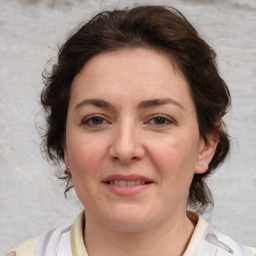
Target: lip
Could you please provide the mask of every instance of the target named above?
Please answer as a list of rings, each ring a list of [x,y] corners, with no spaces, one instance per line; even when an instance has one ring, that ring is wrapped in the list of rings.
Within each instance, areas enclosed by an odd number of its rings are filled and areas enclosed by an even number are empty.
[[[115,180],[121,180],[128,181],[139,180],[147,182],[152,182],[153,184],[153,180],[150,179],[144,176],[139,175],[135,174],[125,175],[117,174],[112,175],[108,176],[102,180],[103,183],[110,182],[108,181]]]
[[[114,174],[115,175],[106,176],[108,177],[104,178],[102,182],[110,192],[115,194],[119,196],[130,196],[138,194],[146,190],[152,186],[154,182],[150,179],[144,176],[139,175],[135,174],[128,175]],[[113,184],[109,184],[108,181],[118,180],[131,181],[138,180],[146,182],[145,184],[134,185],[130,186],[121,186]]]

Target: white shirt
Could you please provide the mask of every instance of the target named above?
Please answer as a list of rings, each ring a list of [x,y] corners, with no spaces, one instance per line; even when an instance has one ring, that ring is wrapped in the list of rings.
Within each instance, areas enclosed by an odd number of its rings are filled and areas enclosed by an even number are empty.
[[[12,250],[7,256],[15,255],[16,256],[88,256],[83,240],[83,230],[85,217],[83,211],[71,227],[60,227],[47,232],[36,238],[23,243]],[[196,218],[198,219],[194,232],[187,248],[183,256],[256,256],[256,249],[244,245],[237,242],[230,237],[218,231],[204,220],[203,218],[195,213],[189,212],[189,217]]]

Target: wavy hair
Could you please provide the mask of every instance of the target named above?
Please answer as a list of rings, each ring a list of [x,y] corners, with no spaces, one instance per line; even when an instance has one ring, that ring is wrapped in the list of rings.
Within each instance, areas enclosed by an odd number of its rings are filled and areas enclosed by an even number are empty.
[[[163,52],[171,57],[183,75],[187,79],[196,109],[200,136],[207,142],[212,134],[218,135],[219,141],[216,151],[206,172],[202,174],[195,174],[189,192],[188,204],[198,212],[203,212],[209,205],[213,205],[213,198],[205,180],[224,160],[229,153],[230,145],[230,140],[223,121],[223,117],[226,113],[231,101],[228,87],[219,74],[217,69],[215,52],[198,34],[196,30],[184,16],[175,8],[159,6],[141,6],[134,8],[101,12],[72,33],[59,50],[57,61],[50,70],[43,72],[44,88],[41,94],[41,103],[46,113],[46,128],[43,137],[43,147],[50,160],[56,163],[63,161],[64,155],[63,145],[65,141],[66,122],[72,81],[76,75],[90,58],[100,53],[119,50],[124,48],[147,47]],[[72,186],[71,175],[61,176],[67,180],[65,194]]]

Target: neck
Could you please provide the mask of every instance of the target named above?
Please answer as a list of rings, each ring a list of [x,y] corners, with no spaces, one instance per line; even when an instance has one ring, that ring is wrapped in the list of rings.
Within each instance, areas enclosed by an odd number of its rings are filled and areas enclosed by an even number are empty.
[[[187,246],[194,230],[194,225],[184,212],[184,216],[180,216],[170,219],[169,221],[147,229],[142,231],[130,232],[123,232],[118,230],[112,229],[107,226],[103,225],[90,216],[86,216],[86,224],[84,232],[84,239],[87,251],[89,256],[103,255],[106,256],[124,256],[128,255],[139,256],[163,255],[182,256]]]

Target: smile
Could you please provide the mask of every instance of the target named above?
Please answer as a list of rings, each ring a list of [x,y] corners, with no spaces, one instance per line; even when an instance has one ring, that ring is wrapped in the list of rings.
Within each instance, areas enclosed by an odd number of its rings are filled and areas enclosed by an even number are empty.
[[[144,191],[145,191],[151,187],[155,182],[151,179],[147,177],[135,174],[125,175],[118,174],[114,174],[109,176],[102,180],[103,183],[108,190],[112,193],[119,196],[131,196],[142,193]]]
[[[128,180],[130,181],[122,180],[111,180],[107,182],[108,184],[120,186],[128,186],[143,185],[151,183],[152,182],[148,182],[141,180]]]

